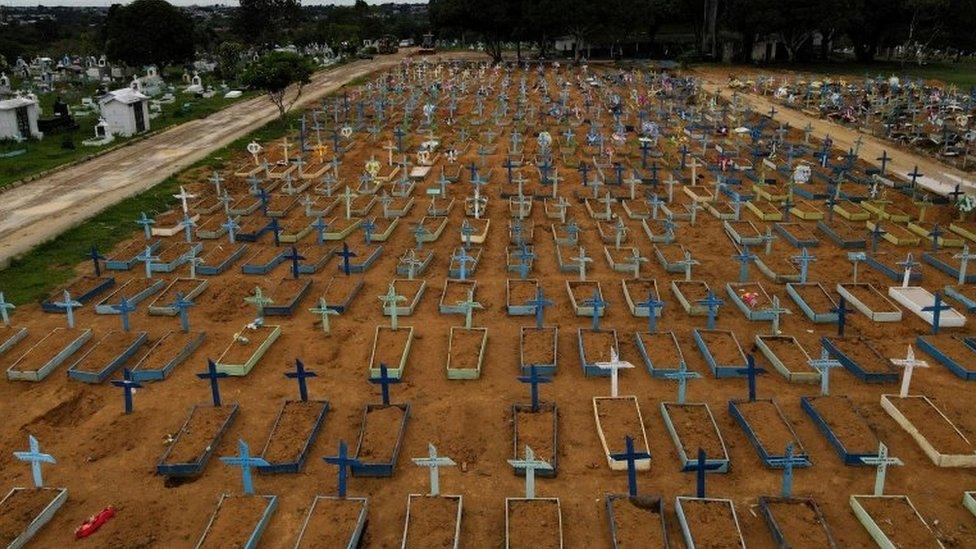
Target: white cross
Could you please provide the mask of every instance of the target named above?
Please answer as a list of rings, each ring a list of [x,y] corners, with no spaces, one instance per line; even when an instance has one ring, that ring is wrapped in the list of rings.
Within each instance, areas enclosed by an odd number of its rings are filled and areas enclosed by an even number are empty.
[[[611,382],[611,397],[618,397],[619,373],[619,369],[629,369],[634,368],[634,365],[628,362],[620,360],[617,352],[612,346],[610,352],[611,358],[609,362],[598,362],[594,364],[599,368],[605,370],[610,370]]]
[[[430,496],[439,496],[439,468],[446,466],[455,466],[456,464],[453,460],[447,457],[438,456],[436,448],[432,443],[428,443],[428,448],[429,452],[428,457],[422,458],[412,458],[412,461],[415,465],[429,468],[430,476]]]
[[[188,206],[187,199],[197,198],[196,196],[186,192],[183,186],[180,186],[180,193],[172,196],[181,201],[182,207],[184,213],[188,213]]]
[[[909,345],[906,358],[902,359],[891,359],[892,363],[896,365],[904,368],[904,372],[900,390],[900,397],[906,397],[908,396],[911,379],[914,369],[920,367],[924,368],[928,367],[927,361],[917,360],[914,353],[913,347]]]

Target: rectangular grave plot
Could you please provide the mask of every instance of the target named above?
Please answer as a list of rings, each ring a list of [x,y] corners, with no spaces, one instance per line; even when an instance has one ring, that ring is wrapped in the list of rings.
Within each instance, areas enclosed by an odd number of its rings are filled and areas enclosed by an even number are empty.
[[[900,371],[891,362],[878,351],[870,341],[863,338],[852,338],[822,337],[821,342],[828,350],[831,356],[836,359],[849,371],[861,380],[868,383],[897,383],[900,378]]]
[[[158,215],[154,219],[155,223],[151,229],[151,235],[156,236],[169,237],[177,234],[184,230],[184,213],[178,209],[170,210]],[[192,222],[196,223],[200,219],[200,214],[191,214],[190,218]]]
[[[968,510],[974,515],[976,515],[976,491],[967,491],[963,493],[963,503],[964,507]]]
[[[149,265],[152,272],[172,272],[179,267],[187,262],[189,254],[197,254],[204,248],[202,243],[195,243],[177,242],[167,247],[157,254],[158,259],[154,261]]]
[[[41,381],[56,368],[66,361],[92,337],[92,329],[77,330],[59,327],[54,329],[29,347],[7,370],[7,376],[8,380]]]
[[[836,219],[830,222],[820,221],[817,222],[817,229],[836,245],[843,249],[863,249],[867,246],[866,233],[863,229],[856,228],[852,225],[844,221]]]
[[[271,231],[267,218],[255,215],[254,216],[244,217],[239,220],[239,227],[235,235],[236,241],[247,242],[258,242],[263,236]]]
[[[676,499],[676,513],[686,547],[739,547],[746,548],[732,500],[713,498],[698,498],[679,496]]]
[[[789,222],[782,222],[778,223],[774,223],[773,227],[775,231],[795,248],[806,248],[819,246],[820,241],[805,224]]]
[[[64,308],[54,305],[54,303],[61,301],[65,290],[68,291],[72,299],[84,305],[88,303],[98,295],[107,290],[115,284],[115,278],[107,276],[95,277],[86,275],[81,277],[62,287],[50,293],[46,299],[41,303],[41,307],[44,312],[62,314],[66,311]]]
[[[238,547],[244,549],[256,549],[267,525],[277,508],[277,496],[269,495],[238,495],[222,494],[206,528],[197,544],[197,549],[213,549],[229,547]]]
[[[295,311],[304,297],[308,294],[312,284],[312,278],[297,279],[293,278],[285,278],[280,280],[272,291],[270,297],[273,303],[264,307],[264,316],[291,316]]]
[[[571,273],[575,274],[579,272],[579,261],[572,259],[573,257],[577,257],[578,249],[575,245],[556,245],[556,258],[560,272],[567,273]]]
[[[166,285],[166,281],[162,279],[155,279],[135,278],[127,281],[118,286],[114,291],[109,294],[95,305],[95,312],[98,314],[118,314],[116,307],[124,296],[132,306],[136,306],[144,300],[161,290]]]
[[[445,280],[438,307],[441,314],[464,314],[464,309],[457,304],[467,299],[469,295],[474,297],[477,286],[476,280],[459,280],[449,278]]]
[[[601,222],[596,222],[596,229],[601,241],[605,244],[615,244],[616,240],[617,222]],[[622,225],[626,230],[620,241],[622,246],[633,241],[630,234],[633,232],[632,228],[628,227],[626,223],[622,223]]]
[[[757,255],[755,262],[758,269],[768,278],[773,281],[778,283],[799,282],[800,278],[800,271],[796,264],[791,261],[788,257],[769,255]]]
[[[432,198],[432,199],[426,210],[427,217],[448,217],[453,210],[453,209],[457,200],[452,197],[450,197],[445,200],[437,201]]]
[[[641,332],[634,332],[635,345],[648,371],[653,377],[662,378],[665,374],[677,372],[680,367],[680,363],[684,361],[683,353],[672,331],[651,333]]]
[[[398,262],[396,268],[396,274],[398,277],[411,278],[411,266],[410,262],[412,258],[418,261],[413,267],[412,276],[415,277],[421,276],[425,273],[432,263],[434,258],[434,251],[430,249],[418,250],[412,249],[408,249],[403,255],[398,258]]]
[[[918,286],[899,287],[889,287],[888,291],[889,295],[894,301],[903,306],[930,325],[934,324],[934,316],[932,312],[923,310],[928,307],[933,307],[935,303],[935,296],[925,288]],[[966,317],[954,309],[950,308],[941,312],[940,321],[940,326],[945,328],[956,327],[962,327],[966,322]]]
[[[297,473],[302,470],[331,405],[327,400],[312,400],[306,401],[286,400],[279,411],[261,455],[270,465],[256,467],[259,472],[266,473]]]
[[[946,286],[942,289],[945,295],[954,299],[960,303],[965,309],[967,313],[971,313],[976,312],[976,295],[974,295],[974,288],[965,286]]]
[[[379,258],[383,250],[383,245],[375,244],[372,245],[358,244],[349,246],[350,250],[357,255],[349,260],[349,269],[350,273],[365,273]],[[344,263],[341,261],[337,261],[337,269],[344,272]]]
[[[607,494],[604,499],[611,536],[611,548],[616,549],[623,547],[641,546],[650,549],[666,549],[670,546],[665,518],[665,506],[661,496],[641,495],[630,497],[624,494]]]
[[[278,266],[285,262],[285,257],[288,253],[288,249],[275,247],[267,247],[256,250],[242,265],[241,268],[243,274],[258,275],[266,275]]]
[[[361,539],[365,530],[368,516],[369,500],[364,497],[344,497],[316,495],[303,521],[295,547],[297,549],[314,549],[328,547],[343,549],[354,549],[360,546]]]
[[[279,338],[281,331],[281,327],[277,325],[270,325],[266,324],[252,329],[246,327],[232,337],[231,341],[216,361],[217,371],[233,376],[245,376],[253,369],[271,346]]]
[[[759,202],[751,201],[745,203],[746,208],[754,214],[759,220],[770,222],[781,221],[783,218],[783,214],[774,202]]]
[[[426,289],[426,280],[422,279],[395,279],[393,283],[397,294],[406,297],[407,300],[396,306],[397,315],[408,316],[413,314],[423,296]],[[391,316],[392,312],[392,307],[383,305],[383,316]]]
[[[596,366],[597,362],[609,362],[611,358],[611,349],[619,353],[619,345],[616,330],[602,330],[596,331],[585,328],[577,328],[577,341],[582,370],[587,377],[610,377],[610,371]]]
[[[609,266],[614,272],[631,274],[634,273],[634,264],[632,260],[634,252],[638,248],[622,247],[618,249],[611,246],[604,246],[603,249],[605,258]]]
[[[791,498],[759,496],[759,510],[771,532],[773,538],[780,547],[794,547],[805,546],[835,549],[837,545],[819,507],[812,498]]]
[[[904,276],[904,268],[898,264],[904,257],[894,256],[889,254],[882,253],[873,254],[867,255],[864,262],[870,267],[895,282],[902,283]],[[919,267],[914,267],[909,277],[909,283],[916,283],[922,280],[922,273]]]
[[[728,330],[711,330],[696,328],[693,331],[693,337],[697,347],[716,378],[735,377],[745,377],[738,371],[746,367],[746,359],[741,347],[734,333]]]
[[[261,202],[258,198],[251,196],[246,196],[241,198],[229,206],[228,213],[237,216],[247,216],[252,214],[258,210],[261,206]]]
[[[837,313],[833,311],[838,306],[833,297],[824,288],[820,283],[787,283],[786,292],[808,319],[815,323],[833,324],[837,322]]]
[[[879,440],[863,417],[858,413],[848,396],[832,396],[801,397],[801,406],[838,454],[845,465],[856,466],[864,465],[863,458],[876,458]]]
[[[163,380],[178,366],[188,359],[202,343],[205,338],[205,332],[199,331],[193,331],[186,333],[179,331],[169,331],[156,341],[149,341],[148,348],[131,370],[132,379],[139,382]]]
[[[189,415],[172,442],[164,452],[156,466],[156,474],[175,477],[194,476],[201,474],[209,459],[216,449],[224,434],[236,418],[239,410],[239,404],[230,404],[217,407],[209,405],[195,405],[191,410]]]
[[[558,409],[555,403],[549,402],[540,402],[538,411],[533,412],[530,404],[517,403],[512,406],[513,420],[513,445],[512,458],[517,460],[523,458],[526,445],[531,447],[537,459],[549,462],[551,470],[536,470],[535,475],[539,477],[554,478],[558,473],[559,441],[558,436]],[[525,469],[513,469],[516,476],[525,476]]]
[[[488,330],[484,327],[476,327],[469,329],[452,325],[450,330],[448,354],[446,370],[448,379],[456,380],[463,379],[475,379],[480,378],[487,340]]]
[[[936,252],[923,252],[922,257],[923,261],[949,276],[954,280],[958,281],[960,270],[960,266],[959,261],[953,257],[956,252],[943,250]],[[964,284],[971,284],[976,283],[976,274],[967,270],[967,274],[964,280]]]
[[[109,377],[120,367],[134,356],[147,339],[147,333],[143,331],[139,332],[124,332],[117,330],[112,330],[107,333],[87,350],[67,371],[70,378],[87,383],[97,384],[102,382]]]
[[[35,488],[14,487],[0,501],[0,517],[12,517],[8,519],[4,519],[4,523],[10,526],[4,539],[0,539],[0,544],[9,549],[18,549],[27,545],[30,540],[50,521],[68,498],[68,490],[63,488],[53,488],[49,487]]]
[[[335,255],[335,248],[315,245],[310,245],[299,250],[300,255],[306,257],[299,265],[298,270],[300,274],[314,274],[322,270]]]
[[[933,240],[931,233],[934,228],[934,225],[925,224],[912,222],[907,224],[907,229],[922,238],[924,246],[931,247]],[[942,234],[945,236],[938,236],[938,243],[940,248],[961,248],[965,242],[963,238],[951,231]]]
[[[729,298],[746,317],[749,321],[772,321],[773,315],[769,309],[772,305],[772,299],[760,282],[747,282],[743,283],[726,283],[726,293]]]
[[[857,222],[870,220],[872,214],[858,203],[847,200],[834,204],[833,209],[840,216],[849,221],[853,221]]]
[[[650,242],[657,244],[666,244],[674,242],[676,237],[674,231],[670,231],[666,230],[663,219],[659,220],[643,219],[640,223],[642,230]]]
[[[460,532],[463,502],[463,497],[459,495],[446,495],[432,496],[420,494],[409,494],[401,548],[406,549],[425,547],[435,547],[456,549],[460,548]]]
[[[837,292],[857,309],[875,322],[896,322],[901,320],[902,316],[901,310],[870,283],[837,283]]]
[[[964,339],[948,334],[917,336],[916,342],[917,347],[947,368],[955,375],[961,379],[968,381],[976,380],[976,348],[969,343],[970,339]]]
[[[380,364],[388,366],[388,376],[401,380],[406,366],[413,338],[413,327],[405,326],[400,326],[395,330],[387,326],[375,326],[374,338],[370,356],[368,369],[370,377],[379,377],[381,373]]]
[[[249,246],[246,244],[221,244],[207,249],[202,257],[203,263],[197,267],[197,273],[206,276],[215,276],[223,273],[248,252]]]
[[[670,402],[661,402],[660,407],[665,426],[675,447],[682,471],[692,471],[696,468],[699,449],[705,450],[706,464],[711,467],[705,473],[726,473],[730,467],[730,460],[724,440],[712,413],[707,403],[689,403],[681,404]]]
[[[725,221],[730,220],[734,220],[735,216],[735,209],[728,201],[714,201],[706,204],[706,208],[709,213],[716,218]]]
[[[708,312],[707,308],[698,302],[707,298],[710,288],[706,282],[699,280],[672,280],[670,286],[673,293],[682,307],[689,315],[696,316],[706,316]]]
[[[314,229],[312,220],[306,217],[301,217],[297,218],[287,218],[282,220],[280,225],[279,242],[284,243],[296,243],[302,240],[312,233]]]
[[[925,454],[939,467],[976,467],[976,453],[971,442],[962,434],[956,426],[936,404],[926,396],[913,396],[901,397],[897,395],[881,395],[881,406],[919,445]]]
[[[640,407],[636,396],[621,396],[619,397],[593,397],[592,401],[597,430],[609,468],[614,471],[622,471],[627,470],[627,462],[614,459],[610,455],[625,452],[625,440],[627,436],[632,437],[635,451],[650,453]],[[650,458],[638,459],[635,465],[638,470],[650,470]]]
[[[351,467],[353,475],[359,477],[391,477],[397,463],[410,411],[410,404],[393,404],[386,406],[379,404],[367,404],[364,409],[355,455],[359,463]]]
[[[506,514],[505,521],[505,547],[563,547],[563,527],[561,509],[559,499],[546,497],[526,498],[510,497],[505,499]]]
[[[449,220],[445,217],[436,217],[424,216],[418,223],[426,229],[426,233],[422,238],[423,243],[432,243],[438,240],[447,226]],[[474,238],[472,236],[472,242],[474,242]],[[462,237],[462,244],[464,241]]]
[[[26,338],[28,334],[28,329],[25,327],[0,326],[0,356],[1,356],[12,349],[20,342]]]
[[[807,200],[798,200],[795,206],[790,209],[791,214],[797,218],[809,221],[824,219],[824,213],[820,210],[819,205]]]
[[[750,221],[746,220],[740,221],[726,220],[722,222],[725,231],[737,245],[759,246],[763,241],[763,233]]]
[[[161,240],[152,240],[148,241],[140,239],[136,239],[129,242],[119,249],[114,250],[105,260],[105,267],[109,270],[130,270],[138,261],[137,256],[144,253],[148,247],[151,253],[155,253],[159,249],[162,244]]]
[[[851,495],[849,501],[852,509],[856,517],[879,547],[891,548],[898,547],[908,547],[919,548],[923,547],[938,548],[943,547],[907,496],[903,495],[883,495],[879,496],[863,495]]]
[[[323,234],[323,239],[327,241],[335,241],[344,240],[361,226],[364,218],[347,218],[340,216],[326,220],[327,228]]]
[[[470,256],[474,258],[474,262],[466,264],[465,273],[465,278],[470,277],[476,274],[482,256],[483,248],[479,246],[473,246],[465,252]],[[461,248],[456,248],[452,252],[448,268],[448,279],[461,279],[461,274],[460,263],[454,258],[460,254]]]
[[[757,334],[755,337],[756,345],[765,357],[773,366],[779,372],[789,381],[793,383],[820,383],[820,373],[809,365],[810,357],[794,337],[785,335],[767,335]]]
[[[655,258],[665,271],[669,273],[686,273],[686,267],[682,263],[685,251],[684,247],[678,244],[659,244],[653,245],[653,253]]]
[[[188,300],[193,300],[198,296],[209,286],[208,280],[187,278],[179,277],[170,282],[159,295],[155,297],[148,307],[148,314],[152,315],[169,316],[174,316],[179,313],[173,304],[177,298],[177,294],[182,293],[184,298]]]
[[[758,399],[754,401],[731,399],[728,404],[730,414],[743,430],[756,451],[760,459],[768,468],[782,468],[776,460],[785,458],[787,445],[792,443],[794,448],[794,457],[803,461],[795,466],[806,467],[812,465],[802,445],[789,422],[773,399]]]
[[[229,233],[224,225],[227,218],[222,215],[211,215],[202,222],[198,224],[195,232],[196,238],[203,240],[211,240],[221,238]]]
[[[360,276],[349,276],[337,275],[330,278],[321,294],[321,298],[325,300],[328,307],[333,310],[341,314],[347,310],[364,285],[364,279]]]
[[[539,374],[550,376],[556,374],[557,358],[558,327],[552,326],[545,326],[540,329],[534,327],[524,326],[520,328],[519,355],[519,362],[522,375],[529,375],[534,364]]]
[[[633,316],[647,318],[649,315],[649,308],[646,306],[636,304],[645,301],[651,296],[656,300],[660,300],[656,279],[649,279],[643,278],[638,280],[628,279],[622,279],[621,282],[623,292],[628,308]],[[655,316],[659,318],[661,315],[661,309],[655,310]]]
[[[570,280],[565,282],[571,305],[577,316],[593,317],[594,309],[591,305],[587,305],[588,300],[592,299],[597,294],[601,300],[604,299],[600,282],[596,281],[574,281]],[[606,308],[604,307],[599,310],[599,316],[604,316]]]
[[[386,242],[392,236],[393,232],[400,223],[400,217],[386,218],[378,217],[373,220],[376,226],[375,230],[370,237],[372,241],[381,242]]]

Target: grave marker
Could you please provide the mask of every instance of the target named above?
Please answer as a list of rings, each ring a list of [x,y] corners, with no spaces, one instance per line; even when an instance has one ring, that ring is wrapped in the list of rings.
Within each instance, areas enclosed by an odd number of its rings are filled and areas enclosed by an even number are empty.
[[[230,377],[227,373],[217,371],[217,367],[213,360],[208,359],[208,368],[206,372],[198,373],[195,375],[201,379],[205,379],[209,380],[211,388],[213,406],[217,407],[221,407],[221,401],[219,389],[219,379],[221,378]]]
[[[33,435],[29,435],[29,451],[16,451],[12,454],[20,461],[30,463],[35,488],[43,488],[42,464],[47,463],[53,464],[57,463],[54,457],[49,454],[41,453],[39,444],[37,440]]]
[[[124,395],[124,410],[125,414],[131,414],[133,410],[133,399],[132,397],[136,389],[142,388],[142,384],[140,382],[132,380],[131,371],[127,367],[123,371],[123,380],[112,380],[111,382],[113,386],[120,387],[123,389]]]
[[[619,369],[630,369],[635,368],[633,364],[619,359],[616,349],[611,346],[610,351],[611,358],[609,362],[597,362],[594,364],[598,369],[610,371],[611,385],[611,392],[610,396],[614,398],[618,397],[619,381]]]
[[[448,457],[438,456],[436,448],[432,443],[428,443],[428,456],[423,458],[412,458],[412,462],[416,465],[422,467],[428,467],[430,476],[430,491],[429,495],[435,497],[440,495],[439,484],[439,471],[441,467],[451,467],[456,466],[456,463]]]
[[[531,410],[534,413],[539,411],[539,396],[538,385],[542,383],[549,383],[553,380],[548,377],[540,375],[535,364],[530,364],[530,372],[528,376],[520,376],[517,378],[520,382],[530,384]]]
[[[530,499],[535,499],[535,479],[537,470],[548,471],[552,470],[552,466],[549,462],[542,460],[536,458],[535,454],[530,447],[526,444],[524,458],[520,460],[516,459],[506,460],[510,465],[517,470],[524,470],[525,474],[525,498]]]
[[[636,461],[650,459],[651,455],[647,452],[636,452],[634,448],[633,438],[628,435],[625,438],[625,452],[612,454],[609,456],[616,461],[627,461],[628,485],[628,493],[631,498],[638,496],[637,485],[637,474]]]
[[[536,328],[537,329],[541,330],[543,326],[544,316],[544,309],[553,305],[553,302],[545,299],[541,286],[537,286],[536,294],[534,299],[527,302],[526,305],[534,308],[535,312]]]
[[[283,375],[290,379],[297,379],[299,387],[300,399],[303,402],[307,402],[308,398],[306,378],[318,377],[314,371],[306,370],[304,364],[300,359],[296,358],[295,361],[295,371],[288,371]]]
[[[380,365],[380,374],[378,377],[370,378],[368,381],[373,384],[377,384],[381,386],[381,390],[382,404],[385,406],[390,406],[389,384],[397,384],[401,382],[401,378],[395,378],[388,375],[388,368],[386,364],[382,363]]]
[[[332,315],[337,315],[340,313],[329,307],[326,301],[323,297],[320,297],[318,301],[318,306],[308,309],[309,312],[319,315],[323,330],[324,333],[329,334],[330,332],[330,322],[329,317]]]
[[[663,378],[678,381],[677,405],[684,405],[685,401],[687,382],[690,379],[701,378],[700,374],[696,372],[688,370],[684,360],[680,360],[677,371],[665,371],[662,375]]]
[[[822,345],[820,358],[811,359],[807,362],[811,367],[817,370],[820,374],[820,392],[821,396],[829,396],[829,374],[830,370],[841,366],[841,363],[837,360],[830,358],[830,354],[827,348]]]
[[[347,480],[349,471],[361,464],[358,459],[349,456],[346,442],[340,439],[337,456],[325,456],[323,459],[326,463],[337,466],[338,470],[337,492],[340,498],[345,498],[347,491]]]
[[[224,456],[220,457],[221,461],[228,465],[241,468],[242,473],[243,491],[244,495],[254,495],[254,490],[251,469],[253,468],[270,465],[266,460],[260,457],[251,457],[248,445],[243,439],[239,439],[238,447],[240,453],[236,456]]]
[[[915,368],[926,368],[930,365],[925,361],[916,359],[913,348],[910,344],[905,359],[890,359],[894,365],[904,368],[904,372],[902,379],[899,396],[903,398],[908,396],[912,376]]]
[[[72,330],[75,326],[74,313],[74,308],[81,307],[81,303],[72,299],[67,289],[63,290],[63,296],[62,301],[53,303],[56,307],[64,309],[66,314],[68,328]]]
[[[887,445],[880,441],[877,456],[867,456],[861,457],[861,461],[866,465],[872,465],[876,466],[876,475],[874,491],[874,496],[882,496],[884,493],[884,489],[887,467],[892,465],[897,466],[903,466],[904,464],[899,458],[893,457],[889,457]]]
[[[97,277],[101,275],[101,270],[100,261],[107,259],[100,254],[98,250],[95,246],[91,246],[91,247],[86,257],[90,259],[93,263],[93,268],[95,276]]]

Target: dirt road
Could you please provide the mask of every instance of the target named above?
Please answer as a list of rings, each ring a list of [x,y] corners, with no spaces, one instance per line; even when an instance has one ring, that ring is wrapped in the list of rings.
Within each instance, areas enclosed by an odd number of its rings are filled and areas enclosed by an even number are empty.
[[[218,149],[270,122],[278,115],[275,108],[264,96],[235,104],[208,117],[176,126],[144,140],[116,150],[84,163],[54,173],[4,193],[0,211],[0,266],[5,267],[10,260],[51,239],[111,206],[159,183]],[[368,60],[361,60],[315,75],[311,84],[306,87],[295,108],[315,102],[349,82],[368,73],[395,66],[413,50],[402,50],[399,54]]]
[[[961,190],[971,193],[976,192],[976,183],[971,175],[926,156],[897,148],[893,144],[831,121],[812,117],[795,110],[786,108],[765,97],[740,92],[741,101],[758,112],[769,112],[772,107],[776,107],[775,119],[798,128],[811,124],[815,135],[821,137],[829,134],[836,148],[843,150],[854,148],[858,137],[862,138],[858,156],[863,160],[875,165],[880,165],[878,159],[885,150],[890,158],[886,171],[904,177],[916,167],[924,176],[917,179],[921,186],[943,195],[952,191],[958,182],[961,186]],[[727,70],[697,69],[693,72],[706,82],[706,91],[719,94],[730,101],[735,92],[727,86]]]

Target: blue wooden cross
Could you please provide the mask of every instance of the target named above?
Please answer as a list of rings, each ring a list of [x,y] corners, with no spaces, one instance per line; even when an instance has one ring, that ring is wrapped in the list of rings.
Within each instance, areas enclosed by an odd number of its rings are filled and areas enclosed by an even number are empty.
[[[837,202],[833,194],[834,193],[830,193],[825,201],[827,208],[827,220],[828,222],[832,221],[834,211],[834,207],[837,203]]]
[[[665,379],[676,380],[678,381],[678,386],[677,403],[682,406],[685,402],[687,383],[689,379],[701,378],[700,374],[694,371],[688,370],[685,361],[680,360],[678,370],[671,372],[664,372],[663,376]]]
[[[152,279],[152,262],[159,260],[159,257],[152,255],[152,248],[148,245],[144,251],[137,255],[136,259],[144,263],[145,273],[147,279]]]
[[[648,331],[652,334],[657,332],[657,315],[656,310],[664,308],[665,304],[666,303],[656,297],[653,289],[649,289],[647,297],[644,301],[635,303],[636,306],[648,308]]]
[[[13,453],[16,459],[25,462],[29,462],[31,465],[33,480],[35,488],[43,488],[42,463],[56,463],[55,458],[49,454],[42,453],[37,440],[33,435],[29,435],[29,451],[16,451]]]
[[[842,296],[841,296],[837,307],[830,312],[836,312],[838,317],[837,324],[838,330],[837,332],[839,337],[843,337],[846,323],[846,316],[849,312],[846,306],[846,299]]]
[[[350,275],[351,271],[351,258],[357,257],[357,254],[349,249],[348,244],[349,243],[343,242],[343,250],[337,254],[342,258],[343,271],[346,275]]]
[[[126,368],[123,371],[123,380],[112,380],[111,382],[113,386],[119,387],[123,388],[124,394],[124,406],[125,414],[131,414],[133,410],[133,400],[132,396],[135,389],[142,388],[142,386],[140,382],[132,380],[130,369]]]
[[[880,238],[887,233],[881,228],[880,221],[877,221],[874,228],[870,233],[872,238],[872,254],[877,252],[878,243]]]
[[[451,259],[457,262],[459,266],[459,279],[463,281],[467,279],[467,263],[477,263],[476,258],[468,254],[465,248],[463,246],[457,254],[453,255]]]
[[[519,261],[518,267],[520,279],[525,280],[531,267],[531,263],[537,256],[531,251],[523,244],[516,253],[516,257]]]
[[[306,370],[304,364],[300,359],[296,358],[295,361],[295,371],[288,371],[284,373],[285,377],[298,380],[298,382],[301,402],[306,402],[308,398],[306,378],[317,377],[317,375],[314,371]]]
[[[316,220],[312,225],[313,229],[315,229],[317,233],[317,244],[322,245],[325,240],[325,234],[329,226],[327,222],[325,222],[321,216],[318,216]]]
[[[201,379],[208,379],[211,387],[213,406],[217,407],[221,406],[221,402],[218,379],[228,377],[228,374],[223,372],[218,372],[214,361],[208,358],[208,367],[207,372],[197,373],[197,377]]]
[[[140,212],[140,217],[136,220],[136,224],[140,225],[143,229],[146,240],[150,240],[152,236],[152,226],[156,223],[153,219],[148,217],[145,212]]]
[[[280,224],[277,218],[271,218],[267,226],[267,228],[271,230],[274,238],[275,246],[280,246],[280,237],[281,229]]]
[[[267,211],[269,199],[269,196],[266,190],[262,186],[258,191],[257,195],[261,203],[261,208],[263,216],[267,216]]]
[[[71,298],[70,294],[66,288],[63,292],[63,296],[62,301],[53,303],[56,307],[64,309],[66,313],[67,322],[68,328],[75,328],[74,313],[74,308],[81,307],[81,303]]]
[[[553,302],[545,299],[541,286],[537,286],[537,290],[534,299],[527,302],[526,305],[533,307],[535,311],[536,329],[542,329],[544,318],[544,309],[554,304]]]
[[[722,464],[717,462],[712,464],[707,463],[707,456],[704,449],[699,447],[696,462],[693,468],[696,472],[696,498],[706,498],[706,472],[710,470],[715,470],[721,468]]]
[[[538,385],[541,383],[550,383],[552,379],[538,373],[537,365],[531,363],[530,368],[530,374],[527,376],[519,376],[518,379],[520,382],[530,384],[531,406],[532,412],[537,412],[539,409],[539,398]]]
[[[931,240],[932,246],[932,251],[939,251],[939,243],[941,235],[944,234],[939,225],[940,224],[935,224],[933,228],[928,235]]]
[[[602,309],[610,304],[602,298],[602,297],[598,288],[595,288],[592,297],[584,301],[584,304],[591,306],[593,310],[592,315],[592,327],[593,331],[600,331],[600,318]]]
[[[260,457],[252,457],[247,444],[243,439],[239,439],[238,445],[239,449],[239,453],[235,456],[224,456],[220,457],[221,461],[228,465],[241,468],[242,473],[243,491],[244,495],[253,495],[254,491],[251,470],[253,467],[268,466],[269,464],[266,460]]]
[[[13,304],[6,301],[3,292],[0,292],[0,316],[4,325],[10,325],[10,311],[17,307]]]
[[[287,260],[291,261],[291,266],[292,274],[295,279],[299,278],[300,272],[300,261],[307,259],[298,253],[296,246],[292,245],[288,253],[283,257]]]
[[[373,234],[377,227],[375,222],[375,218],[368,218],[362,222],[361,226],[363,230],[365,243],[368,245],[372,243]]]
[[[756,367],[753,355],[751,353],[746,354],[747,366],[746,368],[740,368],[736,369],[736,373],[747,377],[748,391],[748,401],[753,403],[756,399],[756,380],[757,376],[765,373],[765,370]]]
[[[748,246],[743,246],[742,251],[738,254],[731,257],[740,262],[739,277],[739,282],[744,283],[748,281],[749,273],[749,263],[756,259],[756,255],[749,250]]]
[[[101,270],[100,262],[106,258],[100,254],[97,248],[93,245],[90,249],[86,257],[92,260],[95,276],[100,276]]]
[[[935,335],[939,333],[941,315],[942,311],[951,310],[951,307],[942,300],[942,291],[936,291],[934,295],[934,300],[933,305],[923,307],[920,311],[932,313],[932,334]]]
[[[381,385],[382,403],[385,407],[390,405],[389,384],[397,384],[402,381],[398,378],[394,378],[388,375],[388,368],[385,363],[380,363],[380,375],[377,377],[371,377],[368,381],[373,384]]]
[[[798,264],[800,268],[800,284],[806,284],[808,277],[810,263],[818,261],[817,260],[816,256],[810,254],[807,247],[803,247],[800,254],[791,258],[794,262]]]
[[[178,292],[176,298],[172,304],[175,309],[177,310],[180,321],[182,331],[185,333],[189,331],[189,319],[188,308],[195,306],[195,303],[184,296],[183,292]]]
[[[119,304],[112,308],[120,315],[122,323],[123,329],[126,332],[130,331],[130,313],[136,310],[136,309],[124,295],[120,300]]]
[[[348,470],[360,464],[359,460],[353,457],[349,457],[347,445],[344,440],[339,440],[338,454],[335,456],[327,456],[322,458],[326,463],[337,466],[338,470],[338,480],[337,487],[338,495],[341,499],[346,497],[347,481]]]
[[[229,242],[233,245],[236,241],[236,231],[241,227],[232,217],[228,216],[227,221],[220,226],[227,231]]]
[[[882,156],[875,159],[881,162],[880,173],[883,176],[885,172],[887,164],[892,158],[887,155],[887,150],[883,150]]]
[[[784,457],[770,459],[770,463],[775,466],[783,467],[783,473],[781,493],[782,498],[792,498],[794,467],[807,465],[809,460],[795,455],[794,442],[789,442],[786,447],[786,452]]]
[[[647,452],[639,452],[635,451],[633,438],[628,435],[625,438],[625,452],[610,454],[610,458],[614,460],[627,462],[628,480],[628,492],[630,497],[637,497],[637,469],[636,464],[638,460],[650,459],[651,455]]]
[[[696,301],[700,304],[707,307],[708,313],[707,328],[710,330],[714,329],[719,307],[724,304],[724,301],[716,296],[713,291],[709,290],[706,298]]]

